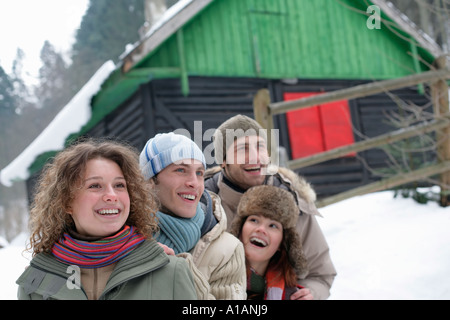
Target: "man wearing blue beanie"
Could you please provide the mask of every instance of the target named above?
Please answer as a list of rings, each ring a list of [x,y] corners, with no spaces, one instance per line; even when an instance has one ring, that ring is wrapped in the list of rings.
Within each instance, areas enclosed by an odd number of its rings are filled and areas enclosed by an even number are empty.
[[[204,156],[202,152],[196,144],[190,139],[185,136],[171,132],[170,133],[158,134],[147,142],[140,156],[140,163],[142,172],[147,180],[155,176],[170,164],[183,160],[188,159],[200,161],[206,171],[206,164]]]
[[[206,163],[202,151],[192,140],[182,135],[171,133],[158,134],[147,142],[140,155],[140,167],[145,178],[153,184],[160,202],[160,209],[157,213],[160,231],[155,236],[157,241],[173,250],[177,256],[185,257],[194,276],[198,299],[229,299],[234,300],[246,298],[246,275],[244,250],[241,242],[235,237],[226,231],[227,225],[226,215],[221,204],[220,198],[214,193],[205,191],[204,184],[204,175],[206,168]]]

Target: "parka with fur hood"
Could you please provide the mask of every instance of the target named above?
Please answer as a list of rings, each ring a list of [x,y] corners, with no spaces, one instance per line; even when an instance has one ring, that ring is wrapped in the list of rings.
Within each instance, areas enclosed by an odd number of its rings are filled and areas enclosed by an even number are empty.
[[[326,299],[330,296],[330,289],[336,275],[336,271],[330,257],[328,244],[315,217],[320,215],[315,205],[316,195],[314,191],[309,184],[301,177],[294,172],[286,168],[272,166],[268,171],[272,173],[267,176],[263,184],[279,187],[289,191],[293,193],[299,209],[299,213],[296,225],[296,231],[300,236],[304,254],[306,258],[308,271],[300,277],[298,284],[311,290],[315,300]],[[207,170],[205,174],[205,188],[217,194],[221,198],[223,207],[226,213],[228,222],[228,230],[230,230],[232,222],[236,215],[238,206],[241,198],[245,191],[234,185],[228,180],[220,166],[216,166]]]

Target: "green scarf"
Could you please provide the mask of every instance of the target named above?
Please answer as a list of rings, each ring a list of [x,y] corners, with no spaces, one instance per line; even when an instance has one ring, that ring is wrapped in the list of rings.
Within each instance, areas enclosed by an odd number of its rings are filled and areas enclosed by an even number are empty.
[[[156,241],[168,246],[174,250],[176,254],[190,251],[198,242],[201,236],[201,229],[205,219],[205,214],[200,205],[198,204],[196,214],[193,218],[186,219],[188,218],[175,217],[158,211],[156,214],[159,220],[158,224],[160,229],[160,231],[155,235]]]

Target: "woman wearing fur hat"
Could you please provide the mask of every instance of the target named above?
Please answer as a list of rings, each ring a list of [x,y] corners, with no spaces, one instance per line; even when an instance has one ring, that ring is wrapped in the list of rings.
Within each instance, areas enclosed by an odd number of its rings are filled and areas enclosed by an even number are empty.
[[[159,231],[156,235],[156,240],[173,250],[176,255],[186,258],[193,274],[199,299],[245,299],[245,261],[242,243],[235,237],[226,231],[227,223],[226,216],[218,196],[204,190],[204,174],[206,167],[206,162],[202,152],[194,142],[185,136],[172,133],[166,133],[157,135],[148,141],[141,153],[140,160],[141,169],[145,177],[153,184],[160,201],[160,209],[157,214],[159,221]]]
[[[240,238],[243,243],[246,257],[247,279],[247,291],[248,299],[282,300],[299,299],[293,293],[302,288],[296,282],[307,272],[307,262],[303,252],[300,239],[295,229],[298,213],[298,209],[293,196],[290,192],[273,186],[257,186],[249,189],[240,200],[236,216],[232,223],[231,232]]]
[[[157,225],[155,214],[157,207],[154,196],[140,172],[136,150],[119,142],[96,140],[90,139],[73,145],[59,153],[51,164],[47,165],[40,179],[30,217],[31,234],[30,245],[33,251],[33,258],[29,266],[17,281],[19,299],[34,300],[50,299],[61,300],[166,299],[196,299],[193,277],[184,259],[168,256],[152,237]]]
[[[330,289],[336,275],[336,271],[330,257],[328,245],[316,219],[320,215],[315,205],[316,194],[307,181],[294,172],[286,168],[278,167],[269,164],[269,153],[267,147],[267,137],[270,136],[255,120],[243,115],[237,115],[227,120],[218,127],[214,135],[214,147],[216,162],[221,165],[208,169],[205,173],[205,188],[217,194],[220,197],[230,225],[237,212],[237,208],[242,195],[251,187],[261,185],[271,185],[289,191],[294,194],[299,213],[297,217],[296,230],[301,240],[308,263],[308,272],[305,277],[299,280],[299,284],[305,288],[296,293],[307,299],[312,295],[314,299],[327,299],[330,294]]]

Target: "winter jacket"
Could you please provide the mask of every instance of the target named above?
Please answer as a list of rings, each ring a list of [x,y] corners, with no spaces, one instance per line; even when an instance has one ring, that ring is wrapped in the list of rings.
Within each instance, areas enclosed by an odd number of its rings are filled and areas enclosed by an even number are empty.
[[[202,300],[222,299],[231,300],[246,300],[246,280],[245,257],[243,246],[241,242],[235,237],[226,231],[227,227],[227,221],[225,212],[222,207],[220,198],[215,194],[209,193],[212,199],[211,208],[218,223],[212,229],[201,238],[189,254],[185,253],[177,255],[186,258],[193,274],[196,285],[198,298]]]
[[[315,193],[308,183],[294,172],[288,169],[279,167],[273,167],[270,171],[275,173],[267,176],[265,180],[264,184],[277,186],[293,192],[296,198],[301,213],[299,216],[296,228],[301,237],[303,248],[308,264],[308,272],[298,281],[299,285],[310,289],[315,299],[327,299],[330,294],[330,289],[336,275],[336,271],[329,255],[329,247],[317,221],[315,216],[320,215],[314,203],[316,199]],[[205,188],[218,194],[222,201],[222,205],[226,213],[228,222],[228,230],[236,213],[241,197],[245,191],[235,186],[224,176],[224,172],[219,167],[208,169],[205,175]]]
[[[102,293],[97,299],[102,300],[188,300],[197,298],[191,273],[184,259],[166,255],[161,247],[153,240],[147,240],[115,264],[111,274]],[[80,269],[75,266],[70,266],[58,261],[52,254],[42,253],[34,257],[29,266],[16,282],[19,286],[18,295],[19,300],[45,300],[49,299],[58,300],[87,300],[88,296],[80,280]]]

